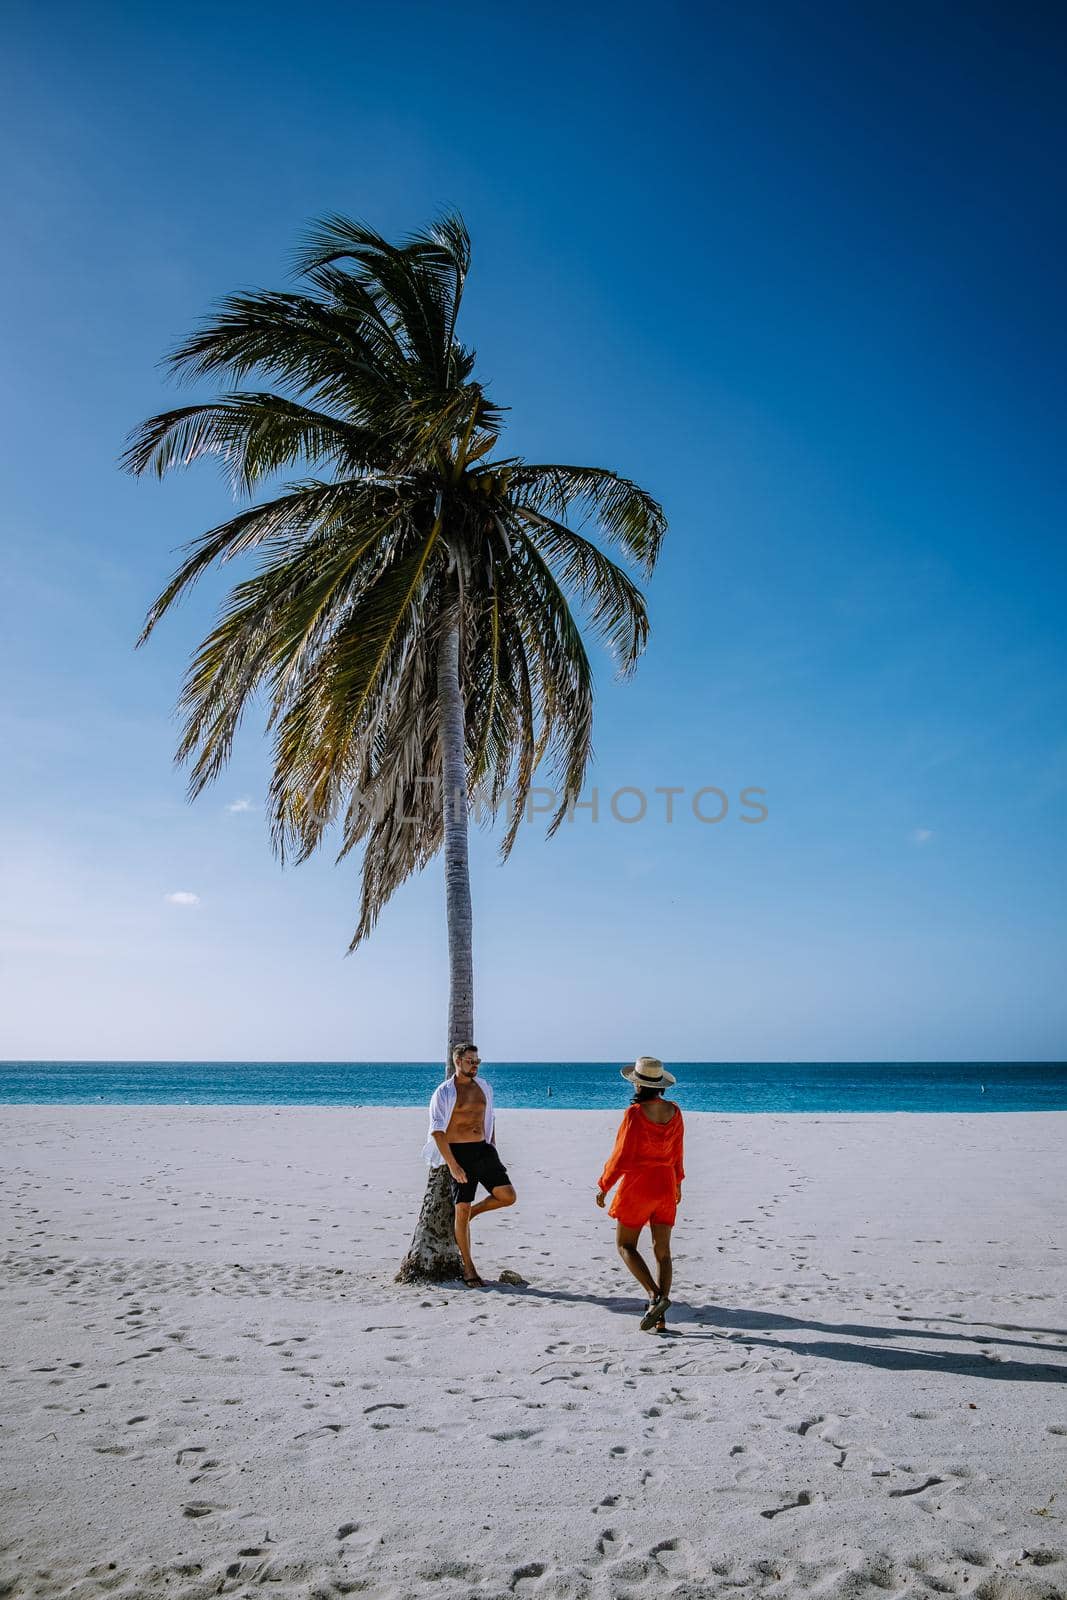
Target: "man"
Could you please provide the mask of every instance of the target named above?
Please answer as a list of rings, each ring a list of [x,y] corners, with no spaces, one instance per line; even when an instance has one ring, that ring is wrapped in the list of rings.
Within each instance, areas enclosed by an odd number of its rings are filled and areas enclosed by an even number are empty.
[[[446,1165],[451,1173],[455,1236],[463,1267],[463,1282],[470,1286],[484,1286],[473,1262],[470,1247],[470,1221],[480,1214],[514,1204],[517,1196],[495,1146],[495,1123],[492,1087],[486,1079],[478,1080],[480,1058],[476,1045],[463,1043],[453,1050],[454,1075],[438,1086],[431,1099],[429,1135],[424,1153],[431,1166]],[[489,1193],[489,1198],[473,1205],[479,1182]]]

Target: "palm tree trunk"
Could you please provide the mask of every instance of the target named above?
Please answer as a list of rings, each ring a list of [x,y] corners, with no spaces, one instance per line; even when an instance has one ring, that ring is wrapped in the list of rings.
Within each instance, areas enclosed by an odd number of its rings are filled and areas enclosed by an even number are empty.
[[[452,1051],[457,1044],[473,1042],[473,993],[472,910],[469,875],[464,706],[459,675],[460,632],[458,603],[454,603],[444,621],[438,660],[438,697],[442,777],[443,834],[449,962],[449,1003],[446,1077],[454,1074]],[[431,1168],[415,1233],[398,1275],[398,1281],[453,1279],[462,1276],[462,1265],[453,1234],[453,1210],[448,1168]]]
[[[472,911],[468,857],[468,821],[465,740],[465,714],[459,674],[460,631],[458,603],[447,618],[438,661],[438,691],[442,761],[444,824],[444,850],[449,963],[449,999],[447,1072],[453,1073],[452,1054],[455,1045],[474,1041],[474,1003],[472,937]]]

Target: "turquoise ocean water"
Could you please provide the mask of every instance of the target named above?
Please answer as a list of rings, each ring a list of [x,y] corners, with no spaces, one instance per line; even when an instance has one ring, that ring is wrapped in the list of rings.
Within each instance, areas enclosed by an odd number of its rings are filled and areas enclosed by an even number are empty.
[[[679,1082],[673,1096],[689,1110],[731,1112],[987,1112],[1067,1110],[1067,1062],[1005,1063],[669,1063]],[[0,1062],[0,1103],[107,1103],[394,1106],[424,1105],[443,1073],[440,1063],[82,1062],[14,1062]],[[630,1095],[616,1063],[484,1062],[483,1072],[491,1078],[500,1106],[564,1110],[620,1107]]]

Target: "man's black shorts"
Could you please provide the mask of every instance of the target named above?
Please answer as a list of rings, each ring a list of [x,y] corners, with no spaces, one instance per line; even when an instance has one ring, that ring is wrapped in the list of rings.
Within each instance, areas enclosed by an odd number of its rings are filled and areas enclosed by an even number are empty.
[[[479,1182],[489,1191],[502,1186],[510,1186],[511,1181],[494,1145],[484,1141],[450,1143],[449,1147],[456,1161],[465,1173],[468,1181],[460,1185],[453,1177],[451,1182],[453,1203],[470,1203],[474,1201]]]

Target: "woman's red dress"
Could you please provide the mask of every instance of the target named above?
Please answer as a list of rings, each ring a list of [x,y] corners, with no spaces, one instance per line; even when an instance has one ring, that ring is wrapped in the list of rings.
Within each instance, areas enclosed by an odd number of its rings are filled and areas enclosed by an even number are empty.
[[[607,1192],[618,1182],[619,1186],[608,1213],[626,1227],[640,1228],[649,1223],[674,1224],[677,1210],[677,1190],[684,1177],[682,1112],[677,1108],[670,1122],[654,1123],[635,1103],[628,1108],[620,1125],[613,1150],[599,1180],[600,1190]]]

